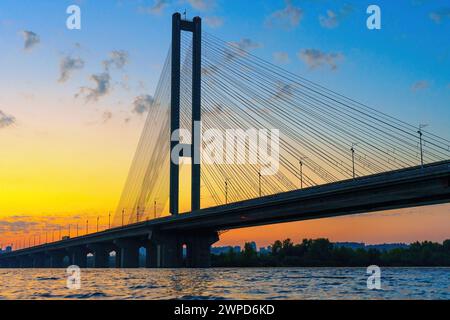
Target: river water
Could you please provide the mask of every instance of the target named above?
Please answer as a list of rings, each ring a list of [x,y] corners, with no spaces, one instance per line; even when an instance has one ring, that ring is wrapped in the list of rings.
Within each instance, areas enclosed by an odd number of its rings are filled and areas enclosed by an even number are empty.
[[[119,269],[81,269],[81,289],[70,289],[66,288],[67,278],[66,269],[0,269],[0,299],[446,299],[450,299],[450,268],[381,268],[381,290],[371,290],[367,288],[366,268],[214,268],[212,269],[133,269],[129,270]]]

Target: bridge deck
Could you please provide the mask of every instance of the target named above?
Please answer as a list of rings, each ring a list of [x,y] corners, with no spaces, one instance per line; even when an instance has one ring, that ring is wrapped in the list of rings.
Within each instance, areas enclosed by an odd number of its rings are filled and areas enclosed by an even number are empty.
[[[450,160],[427,165],[423,167],[417,167],[399,170],[298,190],[283,193],[200,210],[185,214],[160,218],[70,239],[24,249],[1,255],[0,259],[17,255],[30,254],[51,250],[55,250],[99,242],[108,242],[123,238],[128,238],[147,235],[155,230],[162,231],[193,232],[190,230],[220,230],[303,220],[362,213],[391,209],[446,203],[450,201]]]

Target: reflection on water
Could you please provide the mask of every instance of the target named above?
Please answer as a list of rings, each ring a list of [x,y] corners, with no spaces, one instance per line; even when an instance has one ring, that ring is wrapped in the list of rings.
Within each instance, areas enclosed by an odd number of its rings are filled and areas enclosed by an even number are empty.
[[[66,288],[66,269],[0,269],[0,299],[450,299],[450,268],[382,268],[382,290],[369,290],[366,285],[367,277],[365,268],[268,268],[232,269],[134,269],[130,270],[116,269],[84,269],[81,273],[81,290],[70,290]]]

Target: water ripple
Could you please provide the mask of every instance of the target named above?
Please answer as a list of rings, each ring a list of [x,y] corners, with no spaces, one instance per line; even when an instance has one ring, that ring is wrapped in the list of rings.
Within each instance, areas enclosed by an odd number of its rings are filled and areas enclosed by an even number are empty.
[[[66,274],[64,269],[0,269],[0,279],[9,279],[0,283],[0,299],[177,299],[194,300],[217,299],[450,299],[449,280],[450,268],[382,268],[382,290],[368,290],[366,284],[367,276],[365,268],[250,268],[246,269],[219,268],[215,269],[107,269],[103,270],[93,269],[81,269],[81,290],[71,290],[66,287]]]

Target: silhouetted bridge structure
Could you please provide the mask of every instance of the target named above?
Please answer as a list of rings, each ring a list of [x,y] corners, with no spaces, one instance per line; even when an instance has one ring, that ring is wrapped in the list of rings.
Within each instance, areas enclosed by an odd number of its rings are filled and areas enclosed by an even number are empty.
[[[152,106],[116,212],[114,227],[104,231],[13,251],[0,255],[0,267],[62,267],[69,264],[87,267],[87,254],[93,254],[93,267],[108,268],[111,252],[115,252],[115,267],[138,268],[140,247],[146,249],[146,267],[210,267],[210,247],[218,240],[220,231],[239,228],[437,204],[450,202],[450,152],[449,141],[407,124],[283,70],[253,56],[239,45],[224,43],[210,35],[202,41],[201,20],[197,17],[190,21],[181,20],[179,13],[173,16],[172,46],[161,75]],[[248,128],[254,125],[258,129],[277,127],[282,131],[279,173],[263,178],[259,164],[231,165],[206,165],[194,162],[191,166],[191,211],[179,214],[180,167],[179,158],[199,158],[199,141],[185,144],[190,151],[171,158],[171,154],[181,142],[179,137],[171,140],[171,135],[183,126],[195,131],[194,122],[202,121],[206,129]],[[156,218],[156,198],[169,202],[169,216]],[[201,208],[201,192],[202,182],[217,206]],[[155,219],[142,221],[141,211],[155,205]],[[192,42],[182,41],[182,31],[192,33]],[[124,208],[133,213],[124,225]],[[220,194],[225,195],[225,204],[220,203]],[[181,56],[182,49],[187,52],[185,57]],[[248,148],[249,155],[256,150]]]
[[[1,267],[62,267],[63,259],[66,255],[71,263],[85,268],[88,252],[94,255],[94,267],[107,267],[110,252],[116,251],[116,267],[133,268],[139,266],[138,253],[140,247],[147,248],[146,267],[207,267],[210,263],[210,246],[218,240],[218,231],[222,230],[292,221],[296,221],[409,207],[445,203],[450,201],[450,161],[390,172],[279,194],[201,210],[194,212],[152,220],[85,236],[17,251],[0,256]],[[187,249],[186,259],[183,259],[183,244]]]

